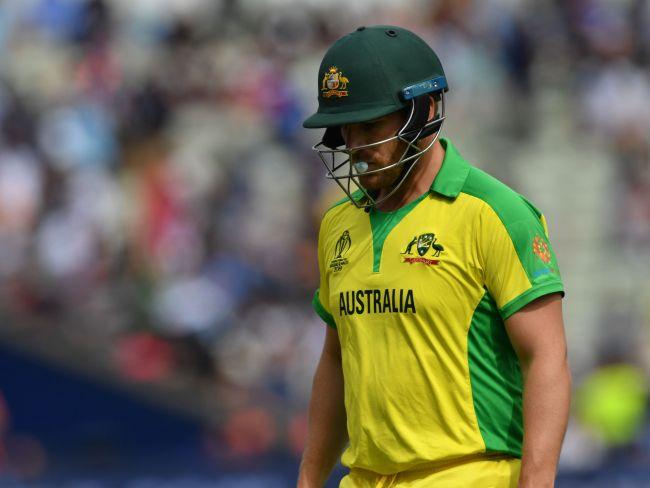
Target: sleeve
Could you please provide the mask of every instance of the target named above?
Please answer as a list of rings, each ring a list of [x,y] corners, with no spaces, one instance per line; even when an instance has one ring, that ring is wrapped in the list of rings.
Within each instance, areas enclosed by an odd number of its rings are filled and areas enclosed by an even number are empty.
[[[479,242],[479,252],[482,262],[486,288],[495,301],[504,320],[534,300],[544,295],[560,292],[564,297],[564,289],[555,255],[549,241],[546,223],[543,215],[521,196],[510,203],[513,207],[497,213],[494,208],[487,206],[481,220]]]
[[[319,283],[319,287],[316,291],[312,300],[312,305],[315,311],[328,326],[336,329],[336,324],[330,311],[329,300],[329,289],[327,269],[325,262],[326,257],[325,248],[325,221],[323,221],[320,228],[318,242],[318,263],[320,279]]]

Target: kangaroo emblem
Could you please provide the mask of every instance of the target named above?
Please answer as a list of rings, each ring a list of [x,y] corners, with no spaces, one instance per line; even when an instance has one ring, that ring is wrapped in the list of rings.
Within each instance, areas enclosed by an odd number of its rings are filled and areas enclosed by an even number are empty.
[[[411,241],[407,244],[406,249],[400,254],[406,254],[410,255],[413,251],[413,247],[417,245],[418,255],[423,256],[432,248],[434,257],[439,257],[440,255],[446,249],[441,244],[437,243],[437,237],[432,233],[426,233],[419,236],[414,236]]]

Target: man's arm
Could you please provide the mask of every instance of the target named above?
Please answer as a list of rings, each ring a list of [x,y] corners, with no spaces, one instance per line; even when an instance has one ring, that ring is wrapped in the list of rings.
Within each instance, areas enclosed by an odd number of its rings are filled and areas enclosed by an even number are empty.
[[[506,328],[513,346],[519,358],[524,378],[523,414],[524,420],[524,434],[521,473],[519,483],[520,488],[534,487],[538,488],[553,487],[562,443],[568,420],[571,390],[571,379],[567,356],[567,351],[562,314],[562,301],[558,293],[542,297],[532,302],[506,320]]]
[[[323,486],[347,442],[347,431],[340,344],[337,331],[327,326],[327,333],[322,353],[314,378],[309,409],[309,422],[307,442],[300,468],[298,483],[298,488],[319,488]]]

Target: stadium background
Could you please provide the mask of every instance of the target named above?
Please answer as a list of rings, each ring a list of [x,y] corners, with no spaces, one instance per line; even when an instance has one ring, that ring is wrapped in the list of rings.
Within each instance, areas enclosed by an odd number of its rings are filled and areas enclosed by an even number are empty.
[[[320,133],[301,129],[301,120],[314,109],[317,71],[322,54],[334,39],[362,24],[389,23],[410,27],[431,42],[441,57],[449,79],[448,118],[443,130],[469,159],[528,196],[546,214],[567,289],[565,315],[576,394],[561,462],[560,486],[650,486],[650,425],[647,414],[650,332],[650,3],[643,0],[447,0],[443,1],[235,0],[3,0],[0,4],[0,485],[5,486],[149,486],[291,487],[304,441],[308,395],[325,328],[308,306],[317,281],[316,232],[321,211],[339,194],[310,148]]]

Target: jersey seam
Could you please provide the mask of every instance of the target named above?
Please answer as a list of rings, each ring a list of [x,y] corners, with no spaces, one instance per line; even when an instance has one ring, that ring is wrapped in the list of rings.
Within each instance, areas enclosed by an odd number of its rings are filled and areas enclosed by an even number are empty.
[[[353,203],[348,196],[347,196],[334,203],[324,212],[322,220],[323,220],[335,209],[347,203],[354,205]],[[352,194],[354,195],[356,192]]]
[[[415,200],[401,208],[389,213],[383,212],[374,212],[369,215],[373,249],[373,263],[372,274],[380,273],[381,263],[385,243],[390,235],[426,198],[430,192],[426,192]],[[375,239],[375,235],[377,235],[377,242]],[[372,221],[379,221],[376,224]]]
[[[526,219],[518,219],[507,224],[502,217],[500,213],[496,210],[492,204],[478,194],[469,192],[464,187],[460,192],[480,200],[487,208],[488,208],[493,212],[501,223],[507,234],[510,242],[513,248],[518,261],[530,285],[533,286],[533,280],[523,262],[516,245],[509,230],[515,225],[526,221]],[[522,200],[522,203],[528,208],[528,202],[520,195],[512,190],[515,195]],[[534,216],[540,220],[541,226],[541,219],[536,215]]]
[[[474,307],[467,330],[466,339],[467,366],[466,375],[469,386],[471,406],[474,414],[474,422],[476,427],[476,431],[478,431],[482,442],[483,442],[484,451],[488,453],[487,443],[484,436],[478,419],[478,415],[476,411],[476,404],[474,400],[474,390],[471,379],[470,354],[469,339],[474,317],[477,309],[482,301],[488,293],[486,289],[482,296],[480,296],[478,301]]]
[[[477,410],[477,406],[479,402],[474,395],[474,382],[472,382],[472,371],[476,371],[475,379],[478,383],[478,376],[480,373],[473,366],[473,362],[471,358],[471,348],[470,346],[473,327],[479,327],[479,324],[475,321],[477,312],[484,300],[489,299],[496,305],[487,289],[481,297],[475,307],[470,320],[470,325],[467,330],[467,353],[468,375],[469,375],[472,394],[471,400],[478,431],[485,447],[485,454],[497,453],[510,455],[521,459],[521,444],[517,450],[517,446],[512,444],[509,434],[505,434],[503,441],[504,447],[494,445],[494,436],[499,436],[504,434],[499,429],[502,425],[495,424],[493,419],[486,423],[485,420],[481,422]],[[495,316],[493,317],[505,326],[504,320]],[[520,397],[520,401],[523,402],[523,397]],[[520,405],[523,410],[523,404]],[[496,310],[498,314],[498,306]],[[477,354],[475,349],[474,354]],[[521,426],[523,430],[523,424]],[[488,443],[488,437],[490,438]]]
[[[517,256],[517,260],[530,286],[532,287],[533,283],[526,268],[523,263],[516,246],[509,231],[508,232],[509,227],[503,220],[497,211],[485,200],[478,196],[465,191],[460,192],[463,193],[471,197],[475,198],[481,202],[489,209],[494,213],[505,230],[515,255]],[[524,220],[517,220],[510,225],[514,225],[526,221]],[[486,255],[482,257],[486,260]]]

